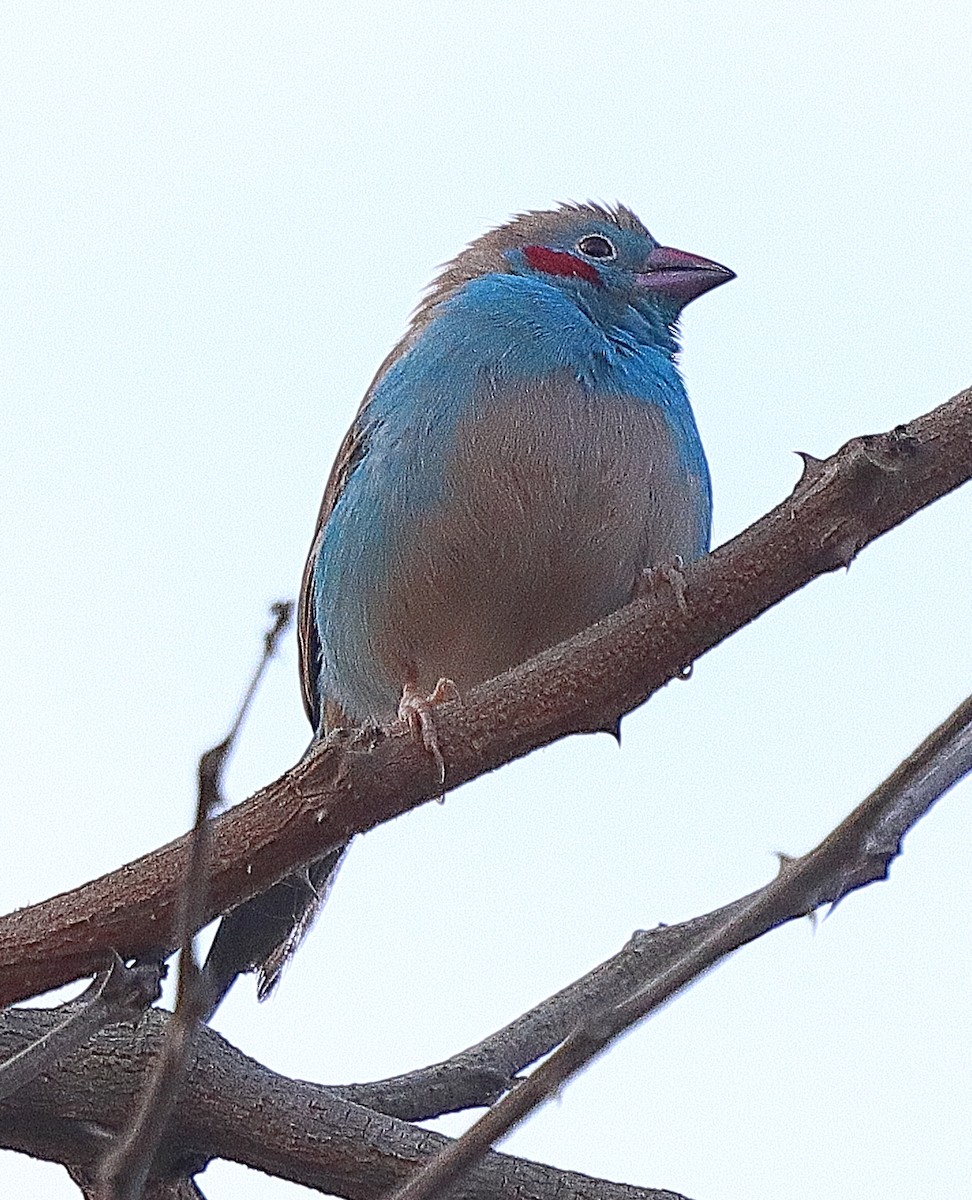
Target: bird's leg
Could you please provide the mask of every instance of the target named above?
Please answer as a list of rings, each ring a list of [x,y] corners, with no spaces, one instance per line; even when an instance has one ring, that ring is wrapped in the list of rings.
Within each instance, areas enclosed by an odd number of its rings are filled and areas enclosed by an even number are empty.
[[[634,597],[644,599],[654,594],[662,583],[669,587],[679,609],[684,614],[688,612],[685,597],[684,561],[680,555],[675,555],[672,559],[643,569],[635,584]]]
[[[398,710],[399,718],[407,724],[414,737],[419,740],[438,766],[440,784],[445,784],[446,766],[441,750],[435,724],[434,705],[459,698],[458,688],[450,678],[440,678],[430,694],[424,696],[412,681],[405,682]]]

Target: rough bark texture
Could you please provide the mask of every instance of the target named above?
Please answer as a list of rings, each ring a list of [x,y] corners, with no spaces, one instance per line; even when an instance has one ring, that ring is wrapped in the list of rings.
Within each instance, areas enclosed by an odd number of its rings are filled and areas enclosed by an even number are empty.
[[[327,1193],[372,1200],[404,1180],[415,1165],[437,1151],[449,1139],[341,1099],[327,1087],[283,1078],[238,1051],[209,1028],[201,1030],[192,1054],[188,1074],[151,1186],[160,1197],[215,1157],[224,1157]],[[159,1048],[167,1017],[152,1009],[137,1026],[114,1025],[101,1032],[50,1075],[28,1085],[0,1109],[0,1145],[54,1161],[70,1161],[77,1178],[89,1179],[112,1134],[125,1127]],[[685,1200],[676,1192],[616,1184],[499,1154],[492,1154],[450,1195],[476,1200],[493,1200],[512,1195],[528,1200],[563,1200],[564,1195],[583,1200]],[[51,1010],[12,1010],[0,1019],[0,1053],[8,1055],[42,1034],[61,1017]],[[170,1191],[172,1197],[193,1193]]]

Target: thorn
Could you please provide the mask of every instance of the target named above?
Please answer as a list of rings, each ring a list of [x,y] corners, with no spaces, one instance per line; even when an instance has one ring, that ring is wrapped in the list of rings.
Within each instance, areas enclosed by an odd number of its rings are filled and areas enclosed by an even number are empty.
[[[851,519],[837,523],[822,539],[818,559],[820,570],[835,570],[843,568],[847,571],[867,539],[859,523]]]
[[[820,474],[825,461],[807,452],[801,451],[793,452],[803,461],[803,468],[798,486],[809,483]]]
[[[622,742],[621,727],[621,719],[619,716],[614,723],[603,728],[603,731],[614,739],[620,748]]]
[[[778,876],[782,876],[792,864],[798,861],[796,857],[781,851],[777,851],[773,854],[778,860]]]

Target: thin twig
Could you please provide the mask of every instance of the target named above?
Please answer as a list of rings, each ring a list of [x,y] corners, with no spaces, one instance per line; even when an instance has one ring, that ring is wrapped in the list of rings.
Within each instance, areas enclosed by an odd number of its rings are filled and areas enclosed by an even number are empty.
[[[179,968],[176,1004],[159,1057],[143,1092],[139,1108],[125,1132],[118,1137],[102,1163],[97,1187],[100,1200],[140,1200],[183,1081],[195,1031],[208,1005],[208,997],[194,949],[194,934],[202,922],[206,899],[211,831],[209,818],[222,802],[221,774],[267,666],[291,620],[293,607],[290,601],[273,604],[274,623],[265,635],[263,652],[226,738],[201,756],[198,771],[197,807],[178,916]]]
[[[160,964],[146,964],[129,968],[113,953],[110,965],[94,979],[83,993],[62,1007],[69,1015],[42,1037],[5,1061],[0,1068],[0,1101],[8,1097],[71,1053],[103,1027],[116,1022],[136,1020],[159,995],[162,972]]]
[[[344,1098],[404,1120],[426,1120],[446,1113],[493,1104],[516,1083],[519,1072],[557,1047],[575,1029],[600,1011],[654,982],[662,972],[727,921],[739,915],[760,892],[735,901],[719,910],[679,923],[636,932],[628,944],[609,959],[481,1041],[443,1061],[388,1079],[340,1086],[334,1090]],[[906,804],[915,779],[921,780],[916,760],[924,747],[911,756],[881,787],[889,803],[894,793]],[[939,744],[939,730],[931,738],[932,765],[941,765],[950,745],[958,755],[965,753],[960,735]],[[941,787],[937,774],[933,772],[922,786]],[[787,916],[803,915],[799,904]],[[894,828],[904,827],[904,818]]]
[[[613,1041],[741,945],[782,923],[796,906],[809,915],[825,904],[836,905],[851,891],[886,876],[906,831],[949,789],[972,769],[972,696],[941,725],[816,848],[799,859],[783,859],[778,877],[658,976],[649,986],[581,1026],[531,1075],[500,1100],[462,1136],[420,1167],[390,1200],[430,1200],[474,1165],[492,1146],[604,1050]]]

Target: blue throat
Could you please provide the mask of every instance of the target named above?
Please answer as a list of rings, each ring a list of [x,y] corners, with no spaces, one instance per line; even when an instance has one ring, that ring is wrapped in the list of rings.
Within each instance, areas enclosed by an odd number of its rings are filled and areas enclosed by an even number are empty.
[[[675,358],[678,348],[671,322],[653,306],[646,311],[598,297],[598,316],[581,309],[568,290],[533,277],[497,273],[475,278],[445,300],[415,342],[384,373],[359,417],[367,449],[354,473],[372,476],[374,494],[379,496],[398,475],[409,475],[409,504],[423,506],[436,503],[442,476],[421,469],[422,446],[445,447],[472,396],[491,383],[528,380],[562,371],[572,374],[596,395],[627,395],[660,409],[669,423],[683,469],[701,478],[707,496],[711,496],[708,468],[693,414]],[[340,503],[329,525],[342,523]]]
[[[677,315],[640,296],[634,303],[581,282],[565,281],[554,286],[539,277],[497,273],[474,279],[443,303],[415,346],[396,365],[414,379],[416,364],[411,355],[421,356],[423,372],[439,364],[455,383],[453,356],[458,350],[466,362],[478,361],[480,371],[498,379],[530,379],[558,371],[569,371],[596,394],[627,394],[663,410],[674,433],[684,467],[709,482],[708,471],[696,424],[678,367]],[[457,416],[464,396],[453,392],[451,407]]]

